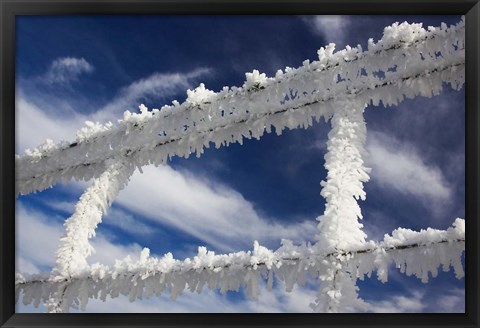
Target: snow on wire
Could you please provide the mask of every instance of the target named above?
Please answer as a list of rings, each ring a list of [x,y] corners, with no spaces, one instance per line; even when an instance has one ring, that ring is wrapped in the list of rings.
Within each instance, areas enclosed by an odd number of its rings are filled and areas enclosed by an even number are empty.
[[[318,298],[310,305],[315,312],[348,312],[368,309],[367,304],[358,297],[357,280],[376,271],[379,280],[386,283],[391,262],[406,275],[415,275],[424,282],[437,275],[439,265],[447,272],[452,266],[458,279],[463,278],[462,257],[464,253],[465,221],[459,218],[445,231],[430,228],[417,232],[400,228],[385,236],[382,242],[369,241],[359,220],[363,218],[358,201],[366,198],[362,185],[369,180],[369,169],[364,166],[366,127],[363,114],[367,104],[395,105],[407,98],[422,96],[431,97],[440,93],[444,82],[457,90],[463,85],[465,72],[464,45],[464,18],[455,26],[423,29],[420,24],[396,24],[385,28],[383,38],[375,44],[371,39],[365,52],[360,46],[335,52],[333,43],[318,50],[319,60],[314,62],[305,61],[298,69],[286,68],[271,79],[256,71],[246,74],[246,81],[242,87],[226,88],[217,93],[206,89],[203,84],[193,91],[188,90],[186,101],[150,111],[141,104],[141,114],[126,112],[117,125],[90,123],[78,132],[76,142],[54,144],[50,141],[17,157],[17,193],[24,194],[44,189],[60,181],[96,179],[81,197],[72,216],[65,222],[66,234],[60,241],[55,268],[49,274],[31,275],[18,273],[15,281],[17,300],[22,293],[24,304],[45,302],[49,312],[68,312],[71,307],[79,306],[84,309],[89,299],[128,295],[131,301],[160,294],[167,289],[173,299],[185,290],[201,292],[205,286],[222,291],[245,289],[246,293],[254,298],[258,296],[259,280],[266,279],[268,289],[272,288],[274,277],[285,282],[287,291],[291,291],[295,284],[305,284],[307,273],[319,280]],[[88,266],[87,257],[94,251],[89,242],[108,207],[136,169],[148,164],[165,164],[170,156],[188,156],[195,151],[199,157],[211,141],[218,147],[249,138],[259,138],[274,127],[278,135],[285,128],[309,127],[322,117],[331,122],[325,158],[327,180],[321,182],[321,194],[326,200],[325,213],[318,217],[318,232],[315,242],[296,246],[284,239],[280,248],[273,252],[255,242],[253,251],[216,255],[201,246],[195,259],[175,260],[170,253],[161,258],[150,257],[148,248],[143,250],[137,263],[127,257],[110,268],[98,263]]]
[[[198,156],[213,143],[217,147],[236,142],[242,143],[243,138],[260,138],[265,132],[270,133],[273,126],[278,135],[286,128],[310,127],[314,119],[329,119],[335,110],[335,99],[347,95],[355,95],[359,102],[389,105],[395,105],[405,99],[420,95],[428,97],[438,94],[442,89],[442,82],[447,82],[456,90],[464,83],[464,19],[455,26],[423,29],[420,24],[396,24],[385,28],[383,38],[375,44],[370,38],[367,51],[358,46],[334,52],[334,43],[318,50],[319,60],[311,62],[306,60],[301,67],[277,71],[275,77],[269,78],[257,71],[246,74],[246,81],[242,87],[225,87],[218,93],[208,90],[202,84],[193,91],[189,90],[186,101],[180,104],[176,101],[159,109],[148,110],[142,105],[140,114],[126,112],[116,125],[88,122],[86,127],[77,132],[77,140],[71,143],[64,141],[56,144],[48,140],[36,149],[28,150],[16,159],[17,175],[17,193],[26,194],[47,188],[60,181],[87,180],[100,175],[104,169],[106,160],[118,156],[130,157],[137,167],[148,164],[163,165],[172,156],[188,157],[194,151]]]
[[[373,271],[377,271],[378,279],[385,283],[388,279],[388,265],[393,263],[408,275],[414,275],[427,283],[429,272],[434,278],[437,274],[437,269],[441,264],[445,272],[452,266],[457,277],[461,278],[464,274],[460,258],[464,248],[464,220],[456,219],[452,227],[445,231],[430,228],[417,232],[406,229],[397,229],[390,235],[385,235],[384,240],[378,244],[372,243],[362,249],[348,252],[318,253],[318,248],[310,244],[293,245],[291,241],[282,240],[282,246],[274,252],[256,243],[252,251],[218,255],[204,247],[199,247],[198,253],[193,259],[177,260],[169,252],[161,258],[150,257],[148,248],[144,248],[138,261],[132,261],[129,256],[122,260],[117,260],[113,267],[108,267],[98,263],[92,265],[89,270],[71,281],[68,291],[64,295],[63,311],[68,311],[69,307],[77,305],[84,310],[89,298],[99,298],[105,301],[107,296],[114,298],[120,295],[129,296],[130,301],[157,296],[167,290],[173,300],[185,290],[200,293],[204,288],[218,289],[222,292],[237,291],[243,286],[249,296],[257,297],[259,292],[259,280],[267,279],[267,288],[271,291],[273,276],[285,282],[287,291],[291,291],[295,284],[305,284],[307,273],[315,277],[325,273],[333,259],[343,264],[360,279],[371,275]],[[38,305],[43,301],[48,301],[52,295],[65,281],[60,281],[44,275],[16,275],[16,299],[23,292],[23,303]]]

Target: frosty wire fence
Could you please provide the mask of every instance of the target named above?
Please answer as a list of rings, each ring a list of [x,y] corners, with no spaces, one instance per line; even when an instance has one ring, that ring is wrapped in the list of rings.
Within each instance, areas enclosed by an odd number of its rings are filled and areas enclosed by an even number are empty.
[[[368,240],[359,221],[362,217],[358,200],[366,199],[362,184],[368,181],[370,169],[364,167],[366,128],[363,114],[367,104],[396,105],[405,99],[420,96],[431,97],[440,93],[445,83],[458,90],[464,83],[465,67],[464,18],[457,25],[423,29],[421,24],[395,24],[385,28],[383,38],[376,43],[369,39],[367,51],[358,46],[334,52],[334,43],[318,50],[319,61],[304,61],[302,67],[281,69],[271,79],[256,71],[246,74],[246,82],[240,87],[225,87],[218,93],[209,90],[202,84],[194,90],[187,90],[187,101],[150,110],[141,104],[139,114],[126,112],[116,125],[87,122],[87,126],[77,132],[77,139],[73,142],[54,143],[48,140],[42,145],[16,158],[16,194],[24,194],[45,189],[61,181],[95,179],[81,197],[72,216],[65,221],[66,234],[61,238],[55,266],[51,273],[33,275],[17,273],[15,285],[17,301],[21,293],[25,304],[45,302],[49,312],[68,312],[73,305],[84,309],[89,299],[128,295],[131,301],[168,291],[173,299],[185,290],[200,292],[206,287],[224,292],[244,287],[247,294],[256,298],[260,279],[267,279],[267,288],[272,289],[274,277],[285,282],[289,292],[295,284],[305,284],[307,273],[319,280],[318,298],[310,305],[315,312],[348,312],[368,309],[367,304],[358,297],[357,280],[376,271],[379,280],[387,282],[389,265],[393,264],[407,275],[415,275],[427,283],[429,275],[436,277],[439,265],[446,271],[453,267],[457,278],[463,277],[462,256],[464,252],[465,230],[464,220],[457,218],[448,230],[426,229],[419,232],[398,228],[380,242]],[[253,251],[217,255],[201,246],[193,259],[177,260],[169,253],[161,258],[151,257],[147,248],[135,263],[128,257],[109,267],[98,263],[91,265],[86,260],[93,250],[89,242],[103,215],[135,170],[149,164],[162,165],[172,156],[189,157],[194,151],[199,157],[212,142],[218,148],[248,138],[259,138],[273,129],[280,135],[285,128],[307,128],[322,118],[331,122],[332,128],[328,136],[325,164],[328,174],[321,193],[327,202],[324,214],[318,217],[318,232],[315,242],[296,245],[284,239],[280,248],[273,252],[255,242]]]

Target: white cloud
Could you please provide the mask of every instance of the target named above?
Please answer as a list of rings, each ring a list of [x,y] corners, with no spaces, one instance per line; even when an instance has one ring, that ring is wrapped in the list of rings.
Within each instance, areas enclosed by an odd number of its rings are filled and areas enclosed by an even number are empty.
[[[97,262],[105,265],[112,266],[115,264],[115,260],[124,258],[129,255],[133,259],[138,259],[141,251],[143,247],[136,243],[130,243],[126,245],[117,244],[111,241],[109,237],[103,234],[99,234],[90,241],[95,250],[94,254],[93,254],[88,258],[88,262],[92,264]]]
[[[116,227],[126,232],[136,235],[144,236],[158,232],[158,229],[146,224],[140,220],[122,209],[115,207],[111,207],[108,211],[105,216],[102,217],[102,224]],[[44,204],[51,208],[62,212],[71,215],[75,210],[76,201],[62,201],[53,199],[49,199],[48,203]],[[78,199],[78,197],[70,196],[73,198]],[[82,191],[86,189],[86,185],[82,190]]]
[[[141,219],[137,217],[132,215],[121,209],[117,208],[111,208],[103,219],[103,223],[107,225],[115,226],[122,230],[130,233],[136,235],[144,237],[148,235],[155,234],[159,230],[149,225],[145,224]]]
[[[115,121],[120,118],[125,110],[137,110],[141,98],[147,98],[164,99],[174,94],[185,93],[188,88],[192,87],[193,81],[210,73],[212,71],[207,68],[199,68],[190,72],[184,73],[155,73],[145,78],[140,79],[121,89],[115,97],[105,106],[93,114],[93,120],[101,122],[111,121]]]
[[[17,266],[16,270],[21,272],[34,273],[40,271],[40,268],[52,268],[55,263],[55,253],[58,247],[60,237],[64,234],[64,230],[61,217],[54,219],[39,211],[30,209],[24,206],[21,202],[17,202],[16,213],[16,250]],[[138,258],[142,248],[139,244],[133,243],[126,245],[114,244],[107,235],[99,234],[90,241],[95,249],[95,253],[88,259],[89,263],[99,262],[108,265],[113,265],[116,259],[122,259],[128,255],[134,258]]]
[[[65,201],[49,200],[47,204],[46,205],[53,209],[58,210],[65,213],[72,214],[75,210],[75,208],[76,202],[72,201]]]
[[[372,168],[371,176],[373,181],[382,187],[394,189],[399,192],[416,196],[427,201],[437,200],[438,201],[445,201],[449,199],[451,192],[449,185],[440,169],[434,165],[430,165],[425,162],[412,145],[403,144],[391,137],[379,132],[370,131],[367,142],[367,149],[369,154],[366,158],[366,164]]]
[[[279,313],[308,313],[312,312],[310,305],[316,298],[317,291],[316,290],[317,286],[312,284],[300,285],[295,285],[291,292],[286,292],[285,283],[281,281],[277,281],[278,284],[270,291],[268,291],[264,282],[262,282],[260,290],[262,290],[257,300],[247,299],[246,304],[247,311],[238,311],[242,312]]]
[[[62,140],[74,140],[76,131],[83,125],[83,118],[79,116],[70,117],[58,115],[51,117],[36,105],[25,98],[21,92],[18,92],[16,98],[16,149],[17,153],[23,153],[28,148],[32,148],[41,144],[48,138],[58,142]]]
[[[399,295],[392,295],[390,299],[369,302],[369,312],[378,313],[465,313],[465,289],[453,288],[453,289],[441,294],[436,294],[431,292],[427,293],[426,290],[422,291],[414,291],[410,294]]]
[[[426,304],[424,298],[424,294],[420,292],[415,291],[410,295],[395,295],[390,298],[391,299],[378,301],[369,302],[369,311],[375,313],[411,313],[422,312],[426,308]]]
[[[224,185],[210,181],[204,181],[188,172],[178,172],[168,166],[148,167],[143,168],[143,174],[135,172],[126,188],[121,191],[117,199],[118,203],[133,211],[160,223],[169,225],[194,236],[224,251],[240,250],[246,247],[251,248],[254,240],[268,244],[278,244],[281,238],[297,240],[312,240],[316,230],[316,221],[312,218],[300,224],[282,225],[260,216],[256,211],[251,203],[245,200],[241,194]]]
[[[16,211],[16,256],[25,260],[17,263],[20,267],[16,269],[22,272],[29,269],[29,266],[34,265],[35,267],[44,266],[52,267],[55,262],[55,252],[59,244],[59,239],[63,233],[62,225],[57,223],[49,223],[55,221],[50,219],[44,214],[40,212],[30,210],[25,207],[19,202],[17,202]],[[28,266],[27,261],[30,263]]]
[[[465,289],[458,288],[454,288],[448,292],[448,294],[441,296],[443,297],[438,298],[434,307],[436,309],[440,312],[445,313],[465,313]]]
[[[303,16],[302,19],[307,25],[311,27],[313,33],[317,34],[325,38],[325,43],[334,43],[337,45],[337,49],[342,48],[346,45],[346,40],[350,27],[350,21],[347,17],[338,15],[319,15],[317,16]]]
[[[281,239],[289,239],[299,243],[305,241],[313,241],[317,223],[313,217],[300,222],[289,224],[280,224],[269,218],[263,216],[256,211],[251,203],[244,199],[240,193],[222,184],[197,177],[186,171],[179,172],[168,166],[152,167],[154,166],[143,167],[143,173],[135,172],[126,188],[121,191],[115,202],[130,212],[117,207],[110,208],[102,224],[115,226],[133,235],[143,237],[162,232],[156,224],[160,223],[180,230],[214,247],[219,251],[226,252],[252,249],[254,239],[271,248],[278,248]],[[69,215],[74,211],[74,201],[60,201],[50,200],[45,204],[53,209],[59,210]],[[178,256],[192,256],[200,245],[184,245],[182,249],[173,252]],[[91,240],[94,247],[108,253],[103,245],[97,246],[102,234]],[[79,189],[73,185],[77,184],[72,181],[70,189],[75,193],[74,200],[78,198]],[[60,233],[55,236],[51,236],[50,240],[58,240]],[[142,221],[144,216],[149,222]],[[138,254],[141,248],[136,248]],[[114,258],[122,258],[125,256],[118,256]],[[87,187],[83,182],[82,187]]]
[[[16,271],[21,272],[25,272],[33,274],[37,274],[42,272],[42,270],[35,265],[32,261],[24,258],[25,257],[20,256],[16,256],[15,261],[15,263]]]
[[[43,82],[50,83],[48,84],[61,83],[68,84],[69,82],[77,80],[79,75],[93,72],[94,67],[83,58],[65,57],[61,58],[58,58],[53,61],[48,70],[40,79]]]

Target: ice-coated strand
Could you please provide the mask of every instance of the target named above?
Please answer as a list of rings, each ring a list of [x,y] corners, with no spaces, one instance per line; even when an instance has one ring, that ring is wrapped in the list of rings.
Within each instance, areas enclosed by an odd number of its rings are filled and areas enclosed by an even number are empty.
[[[256,242],[252,251],[218,255],[204,247],[199,247],[198,253],[193,259],[175,260],[170,252],[160,258],[151,257],[147,248],[142,251],[138,260],[134,261],[129,257],[117,262],[112,268],[98,263],[90,266],[88,272],[70,281],[70,287],[64,293],[64,311],[68,311],[67,306],[78,306],[83,310],[91,298],[107,299],[125,295],[133,302],[137,299],[147,298],[168,292],[173,300],[185,290],[200,293],[206,288],[217,289],[221,292],[236,291],[243,287],[248,295],[255,298],[259,292],[259,281],[266,280],[268,289],[272,288],[274,278],[285,282],[287,292],[291,292],[296,284],[302,285],[306,282],[307,274],[317,279],[319,275],[330,275],[340,262],[343,268],[334,278],[335,290],[324,284],[320,291],[334,300],[330,302],[331,312],[340,311],[348,312],[366,304],[356,298],[356,288],[352,283],[351,277],[362,279],[376,271],[378,279],[385,283],[392,262],[403,274],[414,275],[425,282],[429,275],[435,277],[441,265],[446,272],[453,266],[456,277],[460,279],[464,275],[461,260],[465,245],[465,224],[463,219],[456,219],[452,227],[445,230],[428,229],[417,232],[400,228],[385,236],[383,242],[366,244],[366,248],[345,252],[340,250],[330,254],[318,254],[318,248],[314,245],[294,245],[291,241],[283,240],[280,248],[275,251],[269,250]],[[63,287],[62,283],[45,274],[35,275],[23,275],[18,273],[16,277],[16,300],[22,295],[23,303],[37,306],[43,301],[48,301],[56,291]],[[321,296],[314,305],[314,310],[323,309],[326,305],[327,298]],[[343,290],[339,296],[337,288]]]
[[[134,169],[134,165],[123,159],[113,159],[107,161],[104,173],[99,177],[93,181],[92,185],[85,190],[75,207],[75,211],[72,216],[65,221],[64,225],[66,230],[65,234],[60,240],[60,244],[56,254],[56,264],[51,273],[51,280],[59,282],[59,286],[58,290],[48,302],[48,308],[49,312],[62,312],[68,309],[71,305],[63,302],[65,291],[69,286],[72,279],[87,275],[90,269],[86,258],[94,252],[93,246],[89,243],[89,239],[95,236],[95,230],[102,218],[121,189],[125,187]]]
[[[176,101],[159,109],[149,110],[143,105],[139,114],[125,112],[123,119],[116,124],[104,124],[89,122],[86,127],[77,132],[77,141],[55,143],[48,141],[38,148],[28,151],[16,159],[17,174],[16,178],[17,194],[27,194],[36,190],[42,190],[58,182],[72,179],[87,180],[100,175],[107,159],[116,156],[127,156],[139,167],[148,164],[162,165],[171,156],[189,157],[192,152],[200,156],[211,143],[218,147],[237,142],[242,143],[243,138],[258,138],[274,129],[279,134],[286,128],[310,127],[314,119],[330,118],[334,111],[336,98],[348,95],[356,96],[359,102],[374,104],[395,105],[407,98],[413,98],[419,95],[429,97],[440,93],[444,81],[457,90],[464,84],[464,19],[455,26],[423,29],[420,24],[396,24],[385,28],[383,38],[376,43],[369,39],[368,49],[364,50],[359,46],[334,52],[334,43],[318,50],[319,60],[312,62],[307,60],[298,68],[287,68],[270,78],[256,71],[246,74],[246,80],[242,87],[225,87],[219,92],[210,91],[202,84],[194,90],[188,90],[186,101],[180,104]]]
[[[348,271],[348,263],[337,258],[326,259],[324,263],[324,270],[319,275],[319,287],[315,301],[309,305],[316,313],[339,313],[363,311],[368,310],[368,304],[358,297],[358,288],[356,284],[357,277],[352,277],[352,273]]]
[[[367,236],[362,230],[363,225],[357,220],[362,218],[360,207],[356,200],[364,200],[366,195],[363,189],[363,183],[368,181],[370,169],[365,167],[362,157],[365,153],[364,145],[366,138],[366,125],[363,115],[366,105],[355,100],[346,99],[337,102],[335,112],[331,120],[331,129],[328,135],[327,148],[324,165],[327,171],[327,180],[320,182],[322,189],[320,194],[326,201],[324,214],[317,218],[318,222],[317,245],[320,251],[327,253],[337,250],[344,250],[357,249],[364,246]]]
[[[82,196],[72,217],[66,221],[66,236],[62,238],[55,267],[50,275],[16,275],[16,298],[22,293],[24,304],[46,302],[49,312],[68,312],[73,305],[84,309],[90,298],[116,297],[121,294],[130,296],[130,300],[161,294],[165,289],[174,298],[186,289],[200,292],[206,287],[224,292],[244,287],[247,294],[255,298],[259,294],[258,282],[266,278],[269,290],[274,277],[285,282],[288,292],[296,285],[305,283],[308,272],[321,283],[316,301],[312,305],[313,311],[344,312],[365,309],[366,304],[358,298],[356,280],[377,271],[377,277],[383,282],[387,280],[389,264],[394,263],[404,274],[417,276],[424,282],[436,274],[441,265],[445,271],[453,267],[458,279],[463,276],[461,257],[464,251],[464,221],[458,218],[447,231],[429,229],[416,232],[399,228],[379,243],[367,242],[360,223],[361,213],[356,200],[364,198],[363,183],[369,179],[361,158],[365,136],[364,108],[368,104],[389,106],[419,95],[429,97],[439,94],[445,82],[457,90],[464,84],[464,18],[456,26],[423,29],[421,24],[396,24],[385,28],[383,38],[375,44],[371,39],[365,52],[360,46],[335,52],[333,43],[318,50],[319,60],[314,62],[305,61],[298,69],[286,68],[271,79],[256,71],[246,74],[246,80],[242,87],[225,88],[217,93],[207,90],[203,84],[192,91],[188,89],[186,102],[151,110],[141,105],[139,114],[127,112],[117,125],[88,122],[86,127],[77,132],[77,141],[54,144],[50,141],[16,159],[16,194],[26,194],[49,187],[59,181],[96,179]],[[242,143],[243,138],[258,138],[274,129],[279,134],[286,128],[308,127],[321,118],[331,119],[332,129],[329,135],[328,152],[325,158],[328,175],[321,194],[327,201],[325,212],[320,218],[319,233],[316,244],[295,246],[285,239],[278,250],[272,251],[255,243],[253,251],[218,256],[202,247],[194,259],[175,260],[170,253],[161,258],[150,257],[148,248],[143,250],[137,262],[128,258],[117,262],[112,269],[99,263],[89,266],[86,260],[93,250],[88,241],[94,234],[103,214],[135,169],[150,163],[163,165],[171,155],[188,157],[194,151],[199,157],[212,142],[217,147],[236,142]]]
[[[321,182],[322,189],[321,194],[326,200],[324,215],[318,217],[317,252],[327,254],[362,249],[368,247],[365,234],[362,229],[363,225],[359,221],[362,217],[360,207],[356,200],[364,200],[366,195],[363,189],[363,183],[369,180],[368,174],[370,170],[364,166],[362,156],[365,152],[364,145],[366,138],[366,125],[363,115],[366,105],[354,99],[346,99],[338,101],[334,114],[331,120],[331,129],[328,135],[327,148],[324,165],[327,170],[327,180]],[[320,285],[315,303],[311,305],[315,312],[343,312],[354,309],[366,309],[364,302],[358,299],[356,281],[356,277],[346,270],[346,266],[340,258],[332,258],[325,262],[325,271],[320,273],[319,277]]]

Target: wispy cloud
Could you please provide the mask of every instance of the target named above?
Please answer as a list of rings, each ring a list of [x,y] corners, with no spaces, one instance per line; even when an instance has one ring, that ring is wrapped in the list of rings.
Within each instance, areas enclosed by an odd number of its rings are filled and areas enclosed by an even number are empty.
[[[80,115],[68,116],[54,115],[50,115],[28,99],[22,92],[17,92],[16,103],[16,113],[17,117],[16,122],[16,151],[21,154],[28,148],[33,148],[43,143],[47,138],[58,142],[62,140],[74,140],[76,131],[83,125],[85,118]]]
[[[103,219],[104,223],[109,226],[113,226],[118,228],[133,235],[142,236],[143,238],[150,235],[158,234],[159,230],[151,225],[144,223],[141,218],[136,217],[121,209],[113,207],[109,210],[107,214]]]
[[[369,303],[369,311],[375,313],[412,313],[423,312],[427,305],[424,299],[424,294],[420,292],[415,291],[410,295],[393,295],[390,299],[386,300],[376,301]]]
[[[310,27],[313,33],[322,36],[325,40],[326,44],[331,43],[335,43],[337,46],[337,48],[343,48],[346,44],[346,39],[348,35],[350,27],[350,22],[349,18],[345,16],[335,15],[319,15],[317,16],[302,16],[302,20]]]
[[[442,297],[436,298],[436,303],[435,301],[434,306],[439,312],[446,313],[465,313],[465,289],[455,288],[450,290],[447,294],[443,295]]]
[[[102,122],[110,120],[116,121],[122,115],[125,110],[136,110],[141,101],[150,99],[163,100],[175,94],[185,93],[187,89],[191,87],[198,78],[204,77],[212,72],[209,68],[198,68],[194,70],[186,73],[155,73],[145,78],[140,79],[121,89],[115,97],[109,103],[99,110],[93,115],[93,119]]]
[[[62,224],[63,218],[53,218],[48,216],[42,212],[24,206],[21,202],[17,202],[16,213],[16,258],[17,256],[16,270],[22,272],[27,272],[32,273],[38,271],[50,270],[55,265],[55,253],[58,247],[60,238],[64,233],[64,229]],[[108,265],[113,265],[116,259],[121,259],[128,255],[137,259],[143,247],[135,243],[131,243],[124,245],[115,243],[107,236],[103,234],[99,234],[91,241],[96,252],[88,259],[90,263],[99,262]]]
[[[53,61],[45,74],[38,78],[43,82],[50,84],[55,84],[60,83],[67,84],[78,79],[79,75],[84,74],[92,73],[94,70],[94,66],[92,65],[83,58],[67,57],[58,58]]]
[[[59,240],[63,232],[62,224],[56,223],[51,224],[51,221],[56,222],[40,212],[31,210],[25,207],[19,202],[17,202],[16,211],[16,256],[24,259],[24,261],[17,263],[18,266],[17,271],[22,271],[30,269],[29,266],[42,267],[52,267],[55,262],[55,252],[58,246]]]
[[[102,219],[102,224],[118,228],[123,231],[134,235],[143,236],[158,233],[158,229],[142,222],[143,221],[124,210],[117,207],[111,207]],[[65,201],[53,199],[50,199],[45,205],[55,210],[60,211],[66,215],[71,215],[75,210],[76,201]]]
[[[261,216],[247,200],[238,192],[220,183],[203,180],[187,171],[178,172],[167,166],[161,166],[157,168],[150,166],[143,169],[143,174],[136,172],[132,177],[127,188],[121,191],[117,200],[121,205],[156,222],[176,228],[210,244],[224,251],[240,250],[251,247],[255,239],[266,244],[279,246],[280,238],[292,239],[297,241],[312,240],[316,230],[316,222],[313,218],[300,223],[288,225],[281,225],[268,218]]]
[[[398,218],[394,216],[390,216],[384,213],[381,208],[379,209],[369,209],[366,211],[362,211],[365,218],[362,223],[364,224],[364,230],[368,237],[368,239],[378,241],[383,240],[385,234],[390,234],[394,229],[398,228]]]
[[[115,260],[124,258],[129,255],[133,259],[138,259],[143,247],[136,243],[131,242],[127,244],[121,244],[113,242],[110,237],[104,234],[98,234],[92,241],[92,245],[96,251],[87,259],[90,264],[96,263],[100,263],[106,265],[112,266],[115,264]]]
[[[388,299],[369,302],[369,312],[378,313],[465,313],[465,289],[453,288],[452,289],[441,294],[432,292],[427,292],[427,289],[420,291],[414,291],[410,293],[393,295]]]
[[[432,164],[428,164],[415,149],[414,145],[408,144],[403,144],[394,138],[383,133],[370,131],[367,142],[367,149],[369,154],[366,158],[366,162],[372,169],[372,177],[379,186],[386,188],[390,188],[402,193],[413,195],[429,201],[434,200],[438,200],[445,201],[450,197],[451,193],[448,182],[438,167]]]
[[[248,299],[245,301],[246,305],[247,311],[242,310],[238,312],[280,313],[307,313],[312,312],[310,305],[316,298],[317,290],[318,286],[310,276],[305,285],[295,285],[291,292],[286,292],[286,288],[285,283],[281,281],[277,281],[271,292],[267,290],[265,281],[260,284],[261,290],[260,294],[257,300]]]

